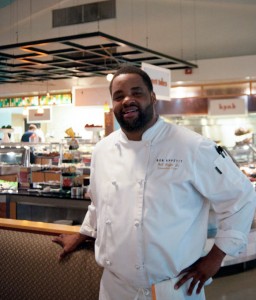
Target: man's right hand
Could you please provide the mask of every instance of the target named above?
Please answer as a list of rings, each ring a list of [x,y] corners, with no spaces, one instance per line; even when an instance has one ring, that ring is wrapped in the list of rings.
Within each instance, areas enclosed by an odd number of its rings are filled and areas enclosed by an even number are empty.
[[[61,253],[60,254],[59,259],[61,260],[68,254],[72,252],[83,242],[88,238],[86,235],[83,235],[79,233],[75,234],[62,234],[52,239],[53,242],[59,244],[63,249]]]

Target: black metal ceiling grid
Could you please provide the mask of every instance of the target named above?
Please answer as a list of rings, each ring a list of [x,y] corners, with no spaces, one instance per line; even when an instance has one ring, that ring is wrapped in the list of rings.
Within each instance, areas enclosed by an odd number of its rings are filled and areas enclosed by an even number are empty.
[[[30,42],[0,46],[0,84],[63,79],[75,77],[80,78],[99,76],[105,76],[110,73],[114,73],[119,67],[125,64],[140,66],[142,62],[170,69],[169,70],[191,68],[196,68],[196,65],[131,43],[98,31],[93,33],[83,34],[73,36],[35,41]]]

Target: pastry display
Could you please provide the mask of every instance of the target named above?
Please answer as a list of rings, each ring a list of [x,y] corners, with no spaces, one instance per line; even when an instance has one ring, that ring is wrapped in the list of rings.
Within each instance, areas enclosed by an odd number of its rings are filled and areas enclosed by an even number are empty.
[[[76,167],[74,166],[66,166],[68,167],[64,167],[62,170],[62,175],[68,175],[66,176],[76,174]]]
[[[5,125],[0,128],[2,129],[12,129],[12,126],[10,125],[5,126]]]
[[[80,153],[77,151],[72,151],[68,152],[64,152],[63,154],[63,157],[62,162],[65,163],[77,163],[81,161]]]
[[[3,126],[0,128],[0,132],[4,133],[3,134],[3,138],[2,139],[4,143],[9,143],[10,141],[10,134],[14,132],[14,129],[10,126],[12,125],[6,125],[8,126]]]
[[[241,128],[236,129],[234,133],[236,137],[236,146],[241,146],[250,144],[252,141],[252,133],[251,129],[245,128],[239,127]]]
[[[83,176],[81,175],[77,175],[79,176],[74,177],[73,182],[73,186],[77,187],[81,187],[83,184]]]
[[[64,132],[72,139],[68,142],[69,146],[70,151],[71,150],[75,150],[79,148],[79,146],[78,142],[75,138],[75,133],[73,129],[72,128],[69,128]]]
[[[251,131],[250,129],[243,128],[241,127],[235,130],[235,135],[238,136],[244,135],[252,132]]]
[[[70,188],[74,186],[73,185],[74,178],[76,175],[76,167],[74,166],[67,166],[69,167],[64,167],[62,170],[61,183],[62,189],[66,190],[68,189],[72,189]]]
[[[1,180],[0,181],[0,191],[7,190],[17,190],[18,188],[18,183],[16,182]]]
[[[104,129],[102,125],[86,124],[85,126],[85,130],[88,131],[92,133],[91,140],[92,143],[97,143],[101,138],[100,132]]]
[[[75,133],[72,128],[68,128],[65,132],[69,137],[74,138],[75,137]]]
[[[34,155],[38,156],[42,156],[48,158],[59,157],[60,155],[61,154],[57,151],[52,151],[54,152],[39,152]]]
[[[68,152],[64,152],[63,155],[63,160],[73,160],[74,158],[74,153]]]

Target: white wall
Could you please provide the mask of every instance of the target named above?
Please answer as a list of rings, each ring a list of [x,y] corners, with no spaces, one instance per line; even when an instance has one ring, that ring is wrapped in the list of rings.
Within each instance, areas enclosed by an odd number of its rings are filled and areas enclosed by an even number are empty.
[[[77,135],[81,136],[82,138],[89,139],[92,137],[91,132],[87,132],[84,128],[85,124],[104,125],[104,111],[102,106],[92,107],[77,107],[67,105],[69,106],[65,106],[53,107],[52,122],[47,123],[47,140],[55,141],[59,141],[66,136],[65,130],[71,127]],[[54,137],[51,140],[50,136]]]
[[[217,82],[224,81],[236,81],[248,79],[255,80],[256,78],[256,55],[250,55],[252,56],[231,57],[227,58],[211,59],[198,61],[198,69],[193,69],[192,74],[186,75],[184,70],[178,70],[172,72],[172,80],[175,82],[179,81],[190,82],[198,82],[196,83],[205,82],[209,82],[213,81]]]
[[[65,130],[71,127],[75,133],[85,139],[92,139],[92,133],[86,131],[84,127],[86,123],[90,124],[99,125],[104,125],[104,111],[102,106],[78,107],[71,105],[65,106],[56,106],[52,107],[52,118],[51,122],[45,123],[42,124],[42,129],[45,135],[47,142],[58,142],[63,139],[68,135],[65,132]],[[0,127],[9,125],[13,125],[12,119],[14,115],[15,117],[20,116],[20,123],[13,127],[14,128],[14,132],[11,139],[12,142],[19,142],[24,131],[23,112],[23,108],[2,108],[0,111]],[[1,132],[0,134],[0,139],[4,137]]]

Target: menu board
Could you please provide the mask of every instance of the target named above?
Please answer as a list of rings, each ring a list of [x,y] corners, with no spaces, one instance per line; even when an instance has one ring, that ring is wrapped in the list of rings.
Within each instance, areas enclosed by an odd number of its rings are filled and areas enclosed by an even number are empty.
[[[27,124],[28,123],[39,123],[50,122],[51,120],[52,112],[51,107],[41,107],[39,108],[28,108]]]
[[[242,98],[224,99],[214,99],[209,101],[209,107],[208,114],[217,116],[218,115],[244,115],[248,113],[247,106],[247,102],[245,98],[241,97]]]

